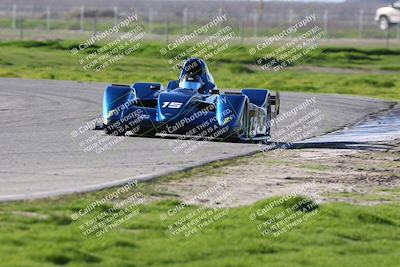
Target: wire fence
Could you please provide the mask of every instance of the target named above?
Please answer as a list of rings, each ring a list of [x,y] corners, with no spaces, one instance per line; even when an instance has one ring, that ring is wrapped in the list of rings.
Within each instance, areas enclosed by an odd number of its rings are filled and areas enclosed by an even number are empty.
[[[387,38],[386,33],[380,30],[375,20],[375,11],[360,9],[341,13],[336,10],[322,9],[302,11],[294,9],[289,9],[284,12],[264,12],[261,16],[257,9],[247,11],[247,12],[231,14],[221,9],[215,9],[208,12],[186,7],[169,12],[155,7],[137,10],[123,8],[116,6],[108,8],[97,8],[81,6],[66,9],[52,6],[21,6],[15,4],[11,5],[0,5],[0,39],[24,39],[24,35],[30,38],[43,38],[43,33],[47,32],[47,37],[52,38],[52,32],[55,38],[59,38],[61,32],[66,39],[81,36],[77,33],[95,34],[116,24],[131,13],[136,12],[146,32],[155,35],[182,35],[186,34],[203,23],[206,23],[221,14],[226,14],[230,24],[239,32],[242,38],[269,36],[281,32],[300,20],[308,13],[315,13],[318,22],[325,32],[325,38],[347,38],[356,39]],[[390,38],[400,39],[400,27],[397,25],[388,32]]]

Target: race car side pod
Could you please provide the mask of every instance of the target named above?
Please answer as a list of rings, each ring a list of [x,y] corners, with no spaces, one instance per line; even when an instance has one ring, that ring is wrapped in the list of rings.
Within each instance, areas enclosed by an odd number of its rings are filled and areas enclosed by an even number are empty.
[[[280,95],[279,91],[276,91],[275,95],[272,95],[271,93],[271,105],[275,106],[274,107],[274,112],[272,114],[272,118],[274,122],[275,130],[277,127],[276,120],[275,120],[278,115],[279,115],[280,109]]]

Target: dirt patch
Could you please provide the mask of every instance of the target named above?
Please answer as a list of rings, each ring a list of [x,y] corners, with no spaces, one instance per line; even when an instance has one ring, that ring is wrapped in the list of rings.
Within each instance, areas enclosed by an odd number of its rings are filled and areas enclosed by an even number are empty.
[[[206,191],[214,185],[225,182],[224,191],[229,192],[232,200],[232,206],[248,205],[260,200],[276,196],[280,196],[294,192],[306,184],[312,184],[301,194],[306,196],[317,195],[324,201],[343,201],[361,204],[374,204],[394,200],[388,196],[388,190],[393,190],[400,187],[400,142],[396,141],[389,151],[374,151],[350,149],[298,149],[278,151],[272,151],[237,160],[234,164],[220,167],[210,173],[198,173],[177,181],[171,181],[157,184],[156,190],[163,193],[176,195],[183,200],[187,200]],[[205,204],[218,207],[217,198],[222,193],[217,191],[209,194],[205,197],[196,200],[197,204]]]

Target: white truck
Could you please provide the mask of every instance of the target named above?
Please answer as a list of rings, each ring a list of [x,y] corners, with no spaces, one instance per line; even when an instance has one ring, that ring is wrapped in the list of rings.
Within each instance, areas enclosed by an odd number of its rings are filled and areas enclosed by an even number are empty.
[[[399,0],[386,7],[379,8],[376,13],[375,19],[379,24],[380,29],[383,30],[387,30],[392,26],[400,23],[400,0]]]

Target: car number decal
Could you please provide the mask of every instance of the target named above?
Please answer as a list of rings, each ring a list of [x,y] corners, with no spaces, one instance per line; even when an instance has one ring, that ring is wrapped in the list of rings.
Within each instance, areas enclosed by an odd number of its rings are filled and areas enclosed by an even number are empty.
[[[182,105],[184,103],[178,102],[163,102],[163,103],[162,107],[164,108],[168,107],[169,108],[175,109],[179,109]]]

